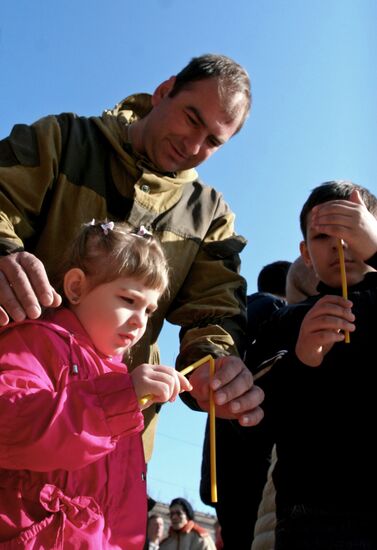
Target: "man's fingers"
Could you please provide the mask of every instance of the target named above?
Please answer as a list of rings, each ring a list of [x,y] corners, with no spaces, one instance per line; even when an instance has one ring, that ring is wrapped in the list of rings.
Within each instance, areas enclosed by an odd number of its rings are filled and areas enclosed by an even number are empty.
[[[230,410],[235,414],[239,415],[252,411],[261,405],[264,399],[264,394],[263,390],[259,387],[254,385],[249,391],[231,402],[229,405]]]
[[[221,405],[231,402],[233,400],[245,395],[245,393],[252,388],[253,382],[252,376],[250,372],[245,368],[232,380],[228,384],[224,385],[218,390],[214,392],[214,399],[216,404]]]
[[[7,273],[8,282],[9,281],[7,285],[2,286],[3,290],[1,297],[1,303],[10,315],[15,321],[19,321],[25,318],[26,316],[32,319],[38,318],[41,313],[41,309],[33,289],[26,274],[19,269],[16,269],[13,275],[9,276]]]
[[[26,318],[35,319],[41,315],[41,306],[50,307],[58,307],[61,303],[61,298],[57,292],[51,287],[44,267],[41,261],[33,255],[24,251],[5,256],[0,259],[0,303],[2,307],[2,313],[0,316],[0,323],[5,324],[9,321],[8,316],[16,321],[20,321]]]
[[[45,269],[41,261],[33,255],[30,254],[20,257],[20,265],[23,269],[21,272],[23,275],[22,279],[24,284],[25,294],[25,298],[27,301],[31,300],[35,303],[35,296],[42,306],[48,307],[52,306],[58,295],[51,286],[48,279]]]
[[[56,307],[60,306],[62,302],[62,298],[60,294],[57,293],[53,287],[51,287],[53,298],[53,300],[51,304],[50,303],[50,307]]]
[[[263,419],[264,415],[262,408],[258,407],[252,411],[249,412],[242,415],[238,420],[240,425],[245,427],[256,426]]]
[[[26,318],[26,313],[16,297],[16,290],[13,284],[10,282],[2,271],[0,271],[0,296],[1,312],[0,321],[3,326],[9,322],[9,316],[16,321],[21,321]]]
[[[240,359],[236,357],[225,357],[217,360],[216,365],[218,369],[211,385],[214,390],[214,400],[217,405],[222,405],[231,401],[247,393],[253,387],[253,378],[251,373]]]
[[[252,390],[248,394],[246,401],[242,398],[238,407],[237,405],[238,399],[230,404],[228,403],[222,406],[215,406],[216,417],[220,418],[237,420],[242,426],[253,426],[258,424],[262,420],[264,413],[260,405],[263,401],[264,395],[263,391],[257,386],[253,386]],[[207,400],[206,401],[198,402],[199,406],[204,410],[208,412],[209,408],[209,404]],[[237,412],[233,411],[233,407]]]
[[[239,357],[233,356],[227,356],[225,357],[221,357],[216,359],[216,369],[214,377],[211,386],[213,390],[217,390],[218,388],[227,384],[236,378],[244,369],[249,372],[246,368],[243,362]]]

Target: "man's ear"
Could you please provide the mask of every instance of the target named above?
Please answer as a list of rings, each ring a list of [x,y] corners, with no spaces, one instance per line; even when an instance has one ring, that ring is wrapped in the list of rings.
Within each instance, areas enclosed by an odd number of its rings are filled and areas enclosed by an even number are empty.
[[[174,85],[176,78],[177,77],[173,76],[166,80],[159,85],[154,92],[152,96],[152,103],[153,107],[157,106],[160,102],[163,99],[168,95],[174,86]]]
[[[64,279],[64,291],[65,295],[71,304],[76,305],[79,303],[86,289],[87,283],[86,277],[84,273],[81,269],[77,268],[72,268],[65,274]]]
[[[307,245],[305,241],[301,241],[300,244],[300,252],[304,262],[306,266],[311,267],[312,267],[312,263],[308,250]]]

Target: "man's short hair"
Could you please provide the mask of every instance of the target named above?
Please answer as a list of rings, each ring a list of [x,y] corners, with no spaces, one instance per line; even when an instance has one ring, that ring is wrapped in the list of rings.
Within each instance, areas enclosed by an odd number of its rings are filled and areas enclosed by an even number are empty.
[[[176,75],[174,85],[169,95],[173,97],[178,94],[181,90],[187,88],[190,83],[211,78],[218,78],[220,96],[226,99],[240,92],[244,97],[243,115],[239,126],[237,132],[241,129],[250,111],[252,98],[251,93],[251,89],[249,76],[246,70],[232,59],[224,55],[212,54],[205,54],[199,57],[195,57]]]

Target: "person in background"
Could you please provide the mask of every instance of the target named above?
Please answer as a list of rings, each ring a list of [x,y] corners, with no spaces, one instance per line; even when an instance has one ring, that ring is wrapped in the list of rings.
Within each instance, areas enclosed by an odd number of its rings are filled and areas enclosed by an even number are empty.
[[[64,306],[47,310],[41,319],[21,321],[4,326],[0,331],[0,547],[30,549],[50,549],[63,548],[97,550],[142,550],[145,541],[147,511],[146,468],[141,437],[143,418],[139,399],[148,394],[159,402],[173,401],[180,391],[191,389],[189,381],[174,369],[158,364],[140,364],[130,374],[122,360],[124,354],[141,339],[162,295],[168,288],[168,264],[159,243],[142,228],[133,232],[125,224],[93,221],[84,225],[68,250],[56,279],[58,288],[64,296]]]
[[[261,323],[268,319],[273,312],[287,303],[286,298],[286,287],[287,275],[292,262],[281,260],[268,264],[261,269],[257,279],[257,292],[251,294],[247,296],[247,315],[248,319],[247,326],[247,332],[248,346],[251,345],[259,329]]]
[[[160,542],[160,550],[216,550],[215,545],[208,531],[194,522],[194,511],[190,503],[185,498],[174,498],[169,505],[169,510],[171,526],[167,537]]]
[[[222,540],[221,526],[218,520],[217,519],[214,526],[215,530],[215,542],[216,550],[223,550],[224,546],[223,539]]]
[[[150,515],[148,519],[147,526],[147,536],[146,547],[145,545],[146,550],[159,550],[160,546],[160,541],[162,540],[164,532],[164,521],[161,515],[155,513]]]
[[[300,222],[303,238],[299,249],[306,264],[313,267],[319,278],[318,294],[303,302],[280,309],[264,327],[263,334],[258,335],[251,358],[256,368],[261,364],[263,374],[258,380],[266,392],[264,425],[269,428],[277,449],[277,461],[273,474],[276,491],[276,550],[319,550],[325,548],[336,548],[340,550],[371,550],[376,548],[376,532],[375,528],[377,479],[375,466],[377,458],[374,437],[376,411],[374,362],[375,358],[375,336],[377,332],[377,198],[365,188],[350,182],[332,181],[316,187],[310,194],[301,211]],[[340,264],[341,250],[344,256],[349,298],[344,297]],[[350,336],[349,343],[345,342],[347,332]]]
[[[285,260],[278,260],[280,261],[275,261],[266,265],[260,270],[257,280],[257,289],[258,293],[268,293],[281,298],[285,299],[286,293],[287,274],[292,264],[292,262]]]
[[[318,277],[311,265],[306,265],[302,256],[298,256],[291,266],[288,271],[286,285],[286,299],[289,304],[294,304],[304,300],[318,293],[316,288],[319,282]]]
[[[181,345],[176,364],[178,370],[209,354],[216,358],[216,373],[213,384],[217,416],[238,420],[241,425],[250,426],[259,422],[263,415],[260,405],[264,395],[253,383],[252,376],[242,360],[246,319],[246,283],[239,273],[240,255],[246,240],[234,232],[234,216],[220,193],[200,181],[196,168],[218,150],[241,129],[250,111],[251,101],[250,81],[246,69],[225,55],[206,54],[194,58],[177,74],[161,82],[151,95],[146,93],[131,95],[100,116],[83,117],[70,113],[47,116],[30,125],[17,124],[0,145],[0,324],[5,325],[11,316],[15,321],[38,318],[42,307],[57,307],[61,299],[50,282],[51,271],[65,248],[82,223],[92,218],[125,221],[134,227],[144,226],[160,240],[172,273],[170,293],[161,299],[158,310],[149,323],[142,340],[134,347],[126,359],[130,370],[143,363],[159,363],[157,340],[165,319],[181,327],[180,335]],[[190,375],[192,390],[185,400],[192,408],[209,411],[209,364],[204,364]],[[154,402],[145,412],[144,447],[147,461],[151,457],[158,406]]]
[[[263,430],[253,429],[252,440],[250,432],[231,421],[216,419],[217,478],[218,502],[212,505],[210,491],[209,428],[207,423],[203,448],[200,493],[204,503],[215,507],[217,516],[221,526],[224,550],[250,550],[258,508],[266,480],[272,446],[269,439],[265,439]],[[268,320],[275,311],[286,304],[285,293],[287,275],[291,262],[280,260],[264,266],[258,275],[257,284],[258,291],[248,296],[248,316],[247,347],[251,346],[262,323]]]

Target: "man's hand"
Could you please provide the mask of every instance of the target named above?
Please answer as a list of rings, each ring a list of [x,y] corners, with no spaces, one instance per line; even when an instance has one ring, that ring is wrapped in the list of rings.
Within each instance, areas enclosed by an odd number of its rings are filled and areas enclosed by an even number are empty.
[[[41,261],[33,255],[27,252],[16,252],[6,256],[0,257],[0,325],[6,325],[9,321],[9,317],[16,321],[20,321],[26,318],[35,319],[39,317],[41,313],[41,306],[48,307],[58,307],[61,303],[61,297],[50,285],[45,269]]]
[[[303,364],[313,367],[318,367],[322,362],[324,357],[333,346],[335,342],[339,342],[344,340],[344,331],[352,332],[356,329],[353,323],[355,317],[351,310],[352,302],[339,296],[331,295],[326,295],[319,300],[309,311],[304,318],[302,322],[295,350],[298,358]]]
[[[215,375],[211,385],[214,392],[214,399],[216,411],[216,416],[225,419],[237,419],[242,426],[250,426],[258,424],[263,417],[263,411],[259,406],[262,402],[264,398],[264,394],[262,390],[253,384],[253,379],[252,375],[240,358],[233,356],[221,357],[215,360]],[[194,388],[190,393],[195,399],[203,410],[209,412],[209,364],[205,363],[194,371],[190,376],[190,382]]]

